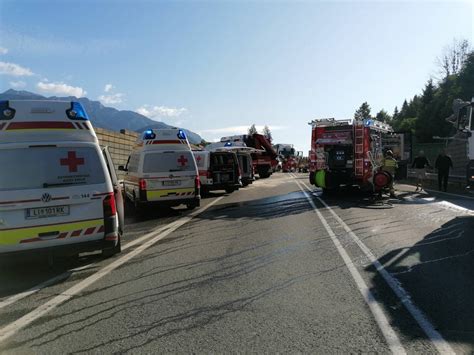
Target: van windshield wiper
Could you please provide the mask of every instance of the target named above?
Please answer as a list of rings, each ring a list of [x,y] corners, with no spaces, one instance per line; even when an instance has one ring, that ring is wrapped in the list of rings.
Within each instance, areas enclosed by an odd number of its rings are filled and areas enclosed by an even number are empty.
[[[81,182],[77,183],[43,183],[43,188],[53,187],[62,186],[72,185],[76,185],[85,184],[84,183],[79,183]]]
[[[178,169],[170,169],[169,172],[179,172],[184,170]]]

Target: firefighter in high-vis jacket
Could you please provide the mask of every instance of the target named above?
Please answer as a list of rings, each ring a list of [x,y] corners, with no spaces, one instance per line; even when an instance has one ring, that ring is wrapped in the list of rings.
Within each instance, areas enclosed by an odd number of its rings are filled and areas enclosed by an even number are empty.
[[[392,177],[391,181],[389,185],[390,197],[396,197],[394,187],[394,180],[397,167],[398,169],[398,164],[396,160],[395,160],[393,156],[393,151],[390,150],[386,151],[385,156],[383,160],[382,170],[388,172],[391,176]]]

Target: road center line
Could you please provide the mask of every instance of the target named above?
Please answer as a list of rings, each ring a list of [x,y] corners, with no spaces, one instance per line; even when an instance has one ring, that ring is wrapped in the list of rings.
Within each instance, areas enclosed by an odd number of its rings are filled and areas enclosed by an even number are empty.
[[[13,322],[0,329],[0,343],[4,341],[36,320],[40,318],[58,306],[80,293],[80,292],[125,263],[141,253],[182,226],[190,221],[195,217],[202,213],[219,201],[225,196],[217,198],[207,205],[184,217],[164,227],[158,229],[154,236],[150,233],[138,239],[143,240],[150,237],[145,243],[114,261],[85,279],[81,281],[47,302]]]
[[[356,285],[365,301],[372,313],[392,353],[397,354],[407,354],[401,343],[396,333],[390,325],[382,309],[376,300],[360,274],[344,248],[324,217],[318,209],[305,189],[301,186],[299,181],[295,179],[296,183],[316,213],[330,237],[354,280]]]
[[[455,354],[454,350],[438,331],[435,328],[418,307],[413,303],[409,294],[399,283],[384,267],[370,250],[339,216],[319,197],[315,195],[315,197],[333,216],[348,234],[352,240],[362,251],[393,291],[433,344],[440,353],[445,354]],[[313,191],[306,183],[302,182],[300,183],[309,191]],[[304,191],[307,197],[310,196]]]

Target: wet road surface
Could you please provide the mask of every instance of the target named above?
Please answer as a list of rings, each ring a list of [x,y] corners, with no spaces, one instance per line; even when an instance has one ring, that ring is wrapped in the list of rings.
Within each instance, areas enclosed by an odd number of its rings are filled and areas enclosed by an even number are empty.
[[[172,352],[376,352],[385,353],[399,349],[409,353],[448,350],[463,353],[474,352],[474,211],[472,200],[454,198],[449,200],[412,192],[408,186],[399,186],[399,198],[376,203],[354,192],[345,192],[332,196],[324,196],[307,185],[307,176],[302,174],[276,174],[232,194],[215,194],[203,200],[204,211],[189,212],[183,209],[155,211],[141,218],[128,209],[124,252],[119,256],[105,260],[95,254],[84,255],[78,260],[58,263],[52,270],[41,260],[2,264],[0,275],[0,350],[7,353]],[[407,304],[411,304],[421,314],[418,318]]]

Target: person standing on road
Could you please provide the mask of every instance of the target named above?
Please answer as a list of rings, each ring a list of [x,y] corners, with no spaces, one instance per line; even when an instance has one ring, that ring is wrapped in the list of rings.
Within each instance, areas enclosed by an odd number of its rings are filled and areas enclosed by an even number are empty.
[[[416,191],[423,191],[423,188],[424,180],[426,177],[426,169],[427,167],[431,168],[429,161],[426,157],[424,153],[424,151],[420,151],[418,156],[414,159],[412,166],[412,168],[415,168],[417,183],[415,192]]]
[[[450,157],[446,155],[445,150],[442,150],[438,156],[435,163],[435,167],[438,171],[438,183],[439,191],[442,191],[447,192],[447,188],[450,168],[453,168],[453,164],[451,159]]]
[[[396,198],[394,187],[394,182],[396,170],[398,168],[398,164],[396,160],[395,160],[393,156],[393,152],[389,149],[385,154],[385,159],[384,157],[383,163],[382,170],[388,172],[391,176],[392,178],[390,184],[389,183],[390,197]]]

